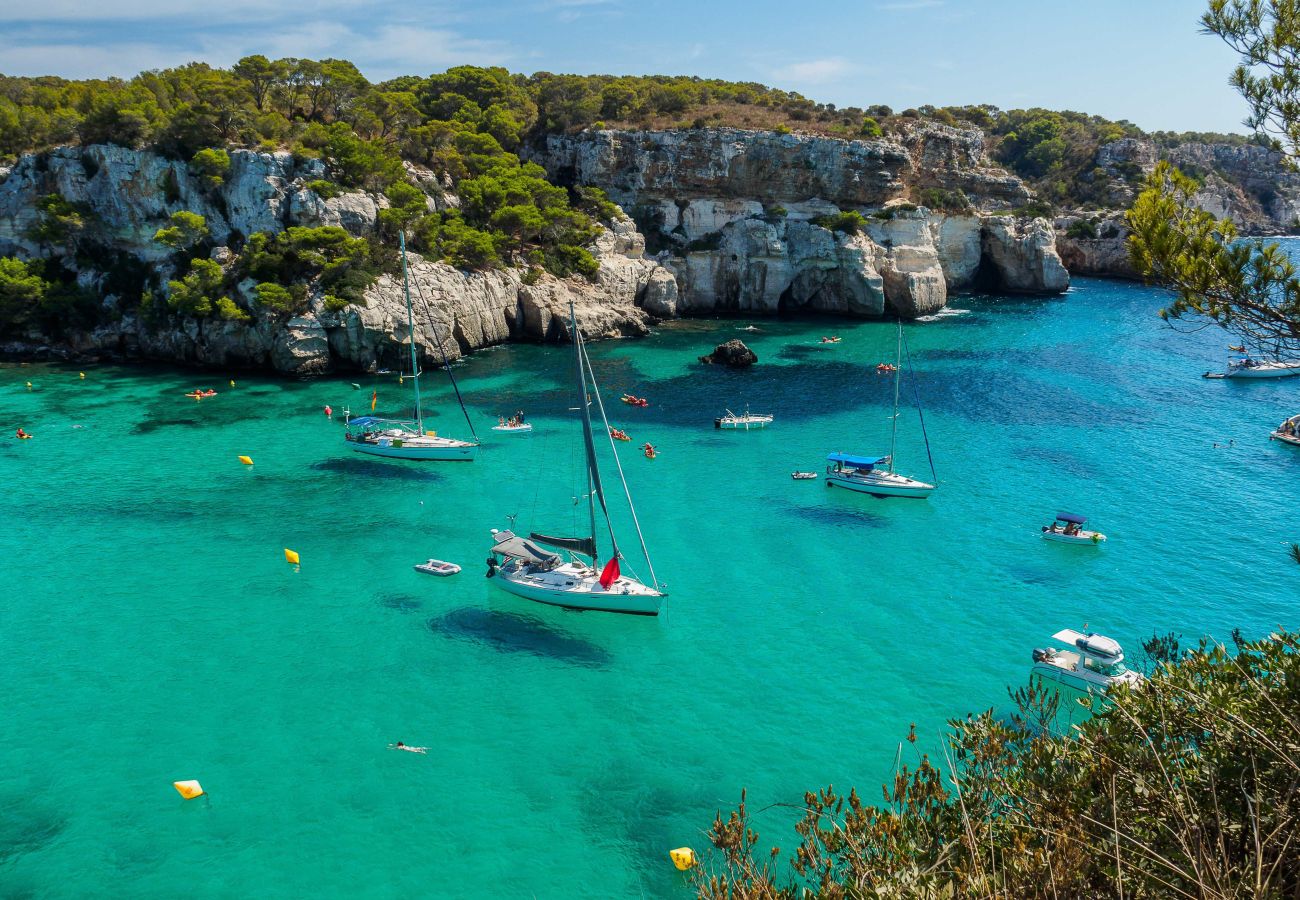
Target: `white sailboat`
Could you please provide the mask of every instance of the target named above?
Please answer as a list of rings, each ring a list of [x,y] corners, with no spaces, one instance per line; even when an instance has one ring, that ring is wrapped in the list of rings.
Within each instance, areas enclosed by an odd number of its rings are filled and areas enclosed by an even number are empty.
[[[493,544],[488,561],[488,580],[503,591],[537,602],[577,610],[591,610],[650,616],[658,615],[665,594],[657,581],[610,432],[609,424],[571,303],[570,310],[586,466],[590,529],[588,536],[558,537],[533,532],[526,538],[507,530],[492,530]],[[597,462],[591,417],[592,402],[599,411],[652,584],[646,584],[621,572],[619,561],[623,558],[618,546]],[[597,505],[606,521],[611,549],[609,561],[598,570],[599,551],[596,540]]]
[[[774,417],[769,414],[752,414],[747,405],[743,415],[735,414],[727,408],[725,416],[715,418],[715,429],[743,430],[762,429],[774,421]]]
[[[353,418],[349,414],[345,421],[345,439],[349,448],[355,452],[396,459],[446,461],[471,461],[476,457],[479,445],[476,434],[472,442],[443,437],[425,429],[422,414],[419,380],[420,372],[418,364],[404,234],[400,238],[405,298],[407,308],[414,401],[414,420],[398,420],[372,416]],[[443,361],[469,427],[474,432],[450,366],[444,353]]]
[[[894,397],[890,449],[888,456],[864,456],[842,453],[829,454],[826,475],[827,487],[838,486],[880,497],[891,496],[924,499],[935,490],[936,485],[898,474],[894,469],[901,375],[903,343],[902,320],[898,322],[897,362],[894,368]],[[921,419],[922,434],[925,435],[923,413]],[[933,461],[931,457],[931,471],[934,478]],[[929,450],[928,437],[926,439],[927,455]],[[916,401],[920,413],[919,394]]]

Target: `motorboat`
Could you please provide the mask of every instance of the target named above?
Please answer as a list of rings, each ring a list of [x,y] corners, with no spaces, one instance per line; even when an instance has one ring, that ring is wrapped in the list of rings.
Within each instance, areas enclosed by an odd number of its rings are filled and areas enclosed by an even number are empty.
[[[574,344],[577,393],[586,463],[589,528],[581,536],[554,536],[532,531],[527,538],[510,531],[493,529],[487,576],[490,583],[504,591],[535,602],[575,610],[589,610],[648,616],[658,615],[665,594],[657,580],[618,457],[616,446],[571,302],[570,307],[570,330]],[[597,460],[592,419],[593,404],[598,411],[649,575],[649,584],[622,572],[622,559]],[[598,569],[597,510],[605,521],[611,551],[607,562]]]
[[[512,418],[508,420],[502,419],[498,425],[492,427],[492,430],[499,433],[527,433],[532,431],[533,427],[531,423],[520,421],[516,418]]]
[[[1106,536],[1100,532],[1085,530],[1081,527],[1087,522],[1086,517],[1066,512],[1058,512],[1053,523],[1048,526],[1042,526],[1042,537],[1047,540],[1063,543],[1076,544],[1099,545],[1107,540]]]
[[[1296,415],[1282,422],[1270,435],[1270,440],[1278,440],[1296,446],[1300,446],[1300,415]]]
[[[896,362],[892,370],[894,378],[893,413],[891,420],[890,454],[882,456],[865,456],[836,452],[827,456],[826,482],[827,488],[837,486],[879,497],[900,497],[925,499],[936,489],[936,485],[901,475],[894,471],[894,456],[896,447],[899,400],[904,344],[902,324],[900,318],[897,333]],[[933,478],[935,473],[921,410],[919,392],[916,396],[917,409]]]
[[[892,456],[864,457],[841,453],[832,453],[827,458],[830,464],[826,471],[826,483],[828,487],[838,486],[880,497],[890,497],[927,498],[937,486],[894,473],[889,468],[892,464]],[[878,466],[887,466],[882,471]]]
[[[400,236],[403,282],[407,311],[414,400],[414,415],[410,420],[385,418],[372,415],[352,418],[349,410],[345,412],[345,440],[349,448],[355,452],[390,458],[423,461],[471,461],[476,457],[479,445],[476,434],[473,442],[439,436],[435,431],[425,429],[422,414],[418,364],[404,232]],[[444,351],[443,362],[470,430],[474,432],[448,360]],[[371,400],[372,413],[378,394],[373,392]],[[406,375],[399,377],[404,383]]]
[[[1113,684],[1139,685],[1144,679],[1141,674],[1125,666],[1122,648],[1115,640],[1099,634],[1066,629],[1055,634],[1052,639],[1068,646],[1064,650],[1051,647],[1033,650],[1031,676],[1069,686],[1078,690],[1106,692]]]
[[[414,565],[415,571],[438,576],[450,576],[458,573],[462,570],[459,565],[445,561],[430,558],[424,563]]]
[[[760,429],[765,428],[774,421],[773,415],[759,414],[752,414],[747,407],[743,415],[737,415],[728,409],[723,417],[715,418],[715,428],[720,429],[745,430]]]
[[[818,478],[818,473],[814,471],[797,471],[790,473],[793,480],[814,480]]]

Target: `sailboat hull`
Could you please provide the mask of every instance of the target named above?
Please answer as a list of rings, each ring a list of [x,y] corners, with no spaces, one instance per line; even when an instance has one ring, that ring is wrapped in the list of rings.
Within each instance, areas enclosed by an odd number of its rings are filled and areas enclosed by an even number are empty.
[[[432,444],[425,441],[380,439],[378,442],[348,441],[349,448],[355,452],[388,458],[423,461],[473,461],[477,455],[478,445],[456,441]]]
[[[513,573],[498,567],[489,576],[490,583],[501,590],[538,603],[574,610],[595,611],[647,616],[658,616],[664,595],[630,579],[620,578],[608,591],[601,587],[595,574],[578,574],[573,564],[566,564],[548,572]]]
[[[935,486],[901,476],[884,473],[872,473],[868,475],[852,475],[828,469],[826,477],[826,484],[881,497],[900,497],[918,499],[925,499],[935,490]]]

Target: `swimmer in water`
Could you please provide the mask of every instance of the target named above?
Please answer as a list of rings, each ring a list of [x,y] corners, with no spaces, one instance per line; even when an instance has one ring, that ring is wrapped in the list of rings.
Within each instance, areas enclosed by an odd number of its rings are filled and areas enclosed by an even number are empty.
[[[392,749],[421,754],[426,754],[428,749],[425,747],[415,747],[407,745],[400,741],[399,741],[394,744],[390,744],[387,748]]]

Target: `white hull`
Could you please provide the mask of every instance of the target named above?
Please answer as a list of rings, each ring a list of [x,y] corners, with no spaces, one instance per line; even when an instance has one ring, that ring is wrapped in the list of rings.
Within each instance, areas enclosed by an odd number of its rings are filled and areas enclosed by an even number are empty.
[[[591,568],[569,562],[548,571],[530,571],[508,565],[497,569],[489,575],[489,581],[502,590],[535,602],[569,609],[599,611],[650,616],[658,616],[663,594],[631,579],[622,576],[607,590],[600,585],[598,575]]]
[[[1287,377],[1300,375],[1300,362],[1269,362],[1250,367],[1230,366],[1224,377],[1231,378],[1250,378],[1254,379]]]
[[[935,490],[935,486],[899,475],[873,472],[867,475],[849,475],[828,469],[826,480],[828,487],[833,485],[876,496],[891,496],[922,499],[926,498]]]
[[[717,424],[717,428],[725,430],[741,430],[762,429],[772,422],[772,417],[761,417],[752,419],[747,421],[741,420],[720,420]]]
[[[491,430],[502,433],[510,433],[531,432],[533,428],[532,424],[527,423],[517,426],[493,426]]]
[[[478,446],[472,443],[440,439],[423,439],[418,442],[412,441],[401,441],[401,446],[395,446],[392,441],[383,440],[373,443],[358,441],[348,441],[348,447],[355,452],[388,458],[427,461],[471,461],[476,457]]]
[[[1043,531],[1042,535],[1043,539],[1055,542],[1070,544],[1098,545],[1106,541],[1106,536],[1100,533],[1088,531],[1083,531],[1076,535],[1067,535],[1060,532]]]
[[[1031,670],[1031,679],[1036,676],[1044,681],[1052,682],[1070,687],[1079,692],[1105,693],[1108,689],[1113,680],[1102,676],[1097,676],[1090,672],[1084,674],[1066,669],[1056,665],[1041,663],[1036,663]]]
[[[1292,435],[1285,434],[1278,432],[1274,432],[1270,435],[1270,439],[1275,439],[1294,446],[1300,446],[1300,437]]]

